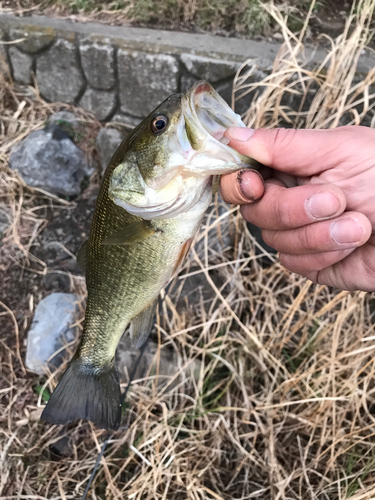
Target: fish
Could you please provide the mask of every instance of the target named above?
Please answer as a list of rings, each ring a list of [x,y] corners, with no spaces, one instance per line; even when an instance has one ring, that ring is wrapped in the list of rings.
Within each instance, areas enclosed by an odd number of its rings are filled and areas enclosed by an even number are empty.
[[[105,172],[96,203],[89,238],[81,247],[77,259],[86,276],[87,300],[82,338],[76,352],[44,409],[40,419],[55,424],[65,424],[81,419],[89,419],[99,428],[117,430],[121,423],[121,390],[115,362],[116,348],[129,323],[133,343],[140,349],[151,332],[160,292],[176,274],[188,252],[212,199],[218,176],[246,168],[259,169],[258,162],[239,153],[229,146],[223,132],[230,126],[245,127],[240,116],[235,113],[207,81],[198,81],[187,92],[172,95],[163,102],[126,137],[115,152]]]

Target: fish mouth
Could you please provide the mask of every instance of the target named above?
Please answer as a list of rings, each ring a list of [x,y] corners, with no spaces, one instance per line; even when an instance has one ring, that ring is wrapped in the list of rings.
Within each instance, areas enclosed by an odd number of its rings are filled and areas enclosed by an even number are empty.
[[[239,114],[235,113],[209,83],[204,81],[198,81],[189,89],[182,99],[183,113],[185,120],[192,121],[197,129],[196,133],[203,134],[208,134],[215,140],[220,141],[224,136],[224,132],[230,127],[246,127]]]
[[[160,175],[155,176],[151,179],[144,180],[139,171],[139,182],[145,192],[136,201],[132,201],[123,190],[110,189],[110,195],[114,203],[122,207],[130,213],[148,220],[159,218],[164,219],[175,217],[192,209],[203,198],[208,207],[212,196],[212,176],[224,174],[250,167],[256,168],[260,165],[253,160],[239,153],[228,145],[229,140],[223,135],[229,127],[246,127],[239,115],[235,113],[209,83],[204,81],[197,81],[181,98],[181,114],[169,141],[169,149],[173,152],[168,161],[168,165],[160,170]]]
[[[228,145],[229,139],[224,136],[225,131],[230,127],[246,127],[238,113],[237,115],[207,81],[197,81],[182,98],[182,113],[178,129],[178,136],[180,144],[187,153],[187,162],[183,169],[195,175],[220,175],[249,166],[258,167],[257,162],[239,153]]]

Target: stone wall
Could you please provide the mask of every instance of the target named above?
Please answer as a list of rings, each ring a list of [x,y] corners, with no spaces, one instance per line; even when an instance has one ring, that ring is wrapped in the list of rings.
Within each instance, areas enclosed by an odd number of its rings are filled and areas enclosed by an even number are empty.
[[[132,125],[151,112],[153,108],[171,94],[186,90],[195,80],[204,79],[210,81],[227,101],[231,101],[232,84],[233,78],[240,64],[249,57],[258,55],[251,47],[239,54],[229,46],[226,39],[208,36],[176,33],[167,32],[133,28],[122,28],[93,24],[74,23],[70,21],[37,17],[19,18],[2,14],[0,18],[0,36],[5,43],[0,45],[0,49],[8,64],[14,81],[27,85],[35,78],[42,96],[49,101],[78,104],[96,115],[99,120],[125,121]],[[270,68],[273,54],[263,64],[265,71]],[[257,78],[262,79],[266,73],[259,71]],[[225,43],[220,47],[217,40]]]
[[[116,120],[134,125],[170,94],[184,91],[195,81],[201,79],[208,80],[230,104],[233,78],[241,63],[248,59],[256,60],[258,71],[253,74],[253,79],[259,81],[269,72],[280,44],[219,37],[207,35],[127,27],[116,27],[95,23],[79,23],[66,20],[34,16],[21,18],[3,14],[0,18],[0,39],[6,43],[0,45],[0,54],[9,65],[13,79],[17,82],[25,84],[31,83],[34,76],[44,99],[56,102],[75,103],[95,114],[100,121]],[[374,60],[364,55],[359,64],[358,70],[366,73],[374,64]],[[311,61],[321,61],[325,55],[322,50],[311,51]],[[246,98],[237,103],[237,112],[244,112],[248,105]]]

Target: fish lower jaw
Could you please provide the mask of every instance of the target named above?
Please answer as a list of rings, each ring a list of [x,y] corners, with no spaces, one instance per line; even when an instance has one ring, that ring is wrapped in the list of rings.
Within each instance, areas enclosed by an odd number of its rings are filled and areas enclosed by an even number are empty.
[[[138,207],[134,205],[130,204],[122,199],[122,198],[115,196],[113,200],[115,204],[123,208],[129,213],[136,215],[138,215],[138,212],[142,212],[147,210],[152,210],[158,206],[156,205],[148,205],[148,207],[144,206],[140,206]]]
[[[199,207],[204,206],[208,207],[212,198],[212,175],[208,176],[197,176],[192,185],[187,184],[174,199],[163,203],[155,204],[149,203],[142,206],[137,206],[130,204],[115,194],[113,200],[115,204],[121,207],[131,214],[147,220],[168,219],[175,218],[185,213],[193,213],[198,205],[197,211],[201,211]],[[196,183],[198,180],[198,186]]]

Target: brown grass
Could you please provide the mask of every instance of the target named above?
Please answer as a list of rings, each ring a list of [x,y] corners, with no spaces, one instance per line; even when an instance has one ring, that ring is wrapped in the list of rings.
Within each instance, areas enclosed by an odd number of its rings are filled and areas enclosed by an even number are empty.
[[[263,8],[261,0],[109,0],[5,0],[3,8],[7,11],[21,15],[40,14],[64,17],[72,17],[81,20],[94,20],[107,23],[123,25],[131,24],[154,27],[192,31],[210,31],[244,36],[269,35],[277,28],[277,24],[271,15]],[[309,0],[275,0],[280,11],[289,14],[288,25],[300,28],[309,6]],[[319,14],[325,10],[330,1],[324,0],[317,7],[314,14]],[[348,6],[344,4],[340,10],[347,10]],[[331,7],[333,17],[337,9]]]
[[[157,317],[156,334],[161,349],[174,349],[180,356],[181,372],[198,357],[203,364],[196,382],[184,375],[176,388],[158,387],[154,377],[131,384],[125,427],[113,435],[88,497],[94,499],[244,499],[368,500],[375,497],[375,371],[374,350],[375,298],[373,294],[341,292],[314,284],[284,269],[276,260],[269,268],[263,268],[254,242],[236,208],[222,207],[221,217],[208,217],[196,245],[164,301]],[[81,497],[105,434],[86,422],[62,428],[47,425],[36,420],[40,410],[32,387],[38,378],[24,372],[18,351],[24,354],[23,340],[34,306],[29,304],[18,323],[19,305],[0,309],[0,321],[7,319],[6,342],[0,340],[0,499],[69,499]],[[286,40],[274,64],[273,73],[260,84],[250,84],[253,62],[243,67],[235,83],[236,97],[249,90],[256,94],[245,120],[252,126],[334,127],[341,123],[374,123],[374,70],[361,82],[354,77],[354,66],[369,37],[368,23],[375,7],[375,0],[360,1],[358,14],[347,21],[358,27],[332,42],[331,50],[323,66],[313,70],[303,58],[303,38],[290,33],[274,7],[269,9],[281,25]],[[53,109],[36,95],[26,98],[9,85],[2,87],[1,108],[2,120],[0,156],[1,172],[1,208],[9,211],[13,223],[2,241],[2,271],[11,272],[15,261],[38,272],[48,272],[48,266],[33,259],[33,241],[46,224],[48,212],[36,205],[36,198],[63,211],[62,202],[28,189],[6,165],[10,147],[31,130],[40,127]],[[184,283],[200,273],[211,293],[176,307]],[[73,447],[69,458],[51,462],[47,449],[64,434],[69,436]],[[233,245],[220,250],[221,236],[230,233]],[[82,287],[82,279],[73,276],[73,288]],[[219,199],[209,214],[219,211]]]

